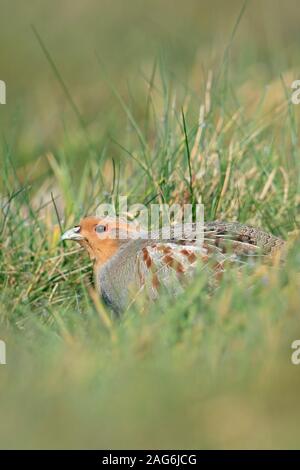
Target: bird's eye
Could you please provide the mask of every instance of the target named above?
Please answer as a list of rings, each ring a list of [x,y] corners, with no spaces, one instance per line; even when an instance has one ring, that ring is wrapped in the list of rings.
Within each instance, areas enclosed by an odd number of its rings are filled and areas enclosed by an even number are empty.
[[[106,231],[107,230],[107,226],[103,225],[97,225],[95,229],[96,232],[98,233],[102,233]]]

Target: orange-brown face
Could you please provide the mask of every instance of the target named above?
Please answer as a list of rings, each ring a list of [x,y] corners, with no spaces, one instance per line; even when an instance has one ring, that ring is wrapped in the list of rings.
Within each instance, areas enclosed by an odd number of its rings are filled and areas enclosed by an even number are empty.
[[[125,222],[106,218],[102,219],[97,217],[86,217],[80,221],[80,224],[67,231],[62,236],[62,240],[73,240],[77,242],[87,250],[91,258],[95,262],[97,266],[100,266],[110,259],[118,250],[124,241],[125,240],[130,238],[130,232],[134,232],[136,229]]]

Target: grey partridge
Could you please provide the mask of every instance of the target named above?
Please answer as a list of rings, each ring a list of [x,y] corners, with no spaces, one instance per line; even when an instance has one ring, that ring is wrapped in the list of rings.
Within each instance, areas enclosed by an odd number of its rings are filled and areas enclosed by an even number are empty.
[[[87,250],[94,264],[95,284],[100,295],[116,314],[122,313],[126,308],[130,299],[129,293],[137,293],[144,288],[151,299],[156,299],[161,285],[174,295],[183,290],[184,280],[192,276],[200,262],[204,266],[210,264],[217,273],[222,273],[226,262],[241,264],[259,257],[269,257],[275,253],[281,252],[285,244],[283,240],[259,229],[235,222],[228,222],[216,221],[205,223],[203,227],[203,237],[199,242],[195,225],[191,223],[175,225],[150,233],[139,231],[135,225],[116,219],[88,217],[81,220],[80,224],[62,234],[62,240],[74,240]]]

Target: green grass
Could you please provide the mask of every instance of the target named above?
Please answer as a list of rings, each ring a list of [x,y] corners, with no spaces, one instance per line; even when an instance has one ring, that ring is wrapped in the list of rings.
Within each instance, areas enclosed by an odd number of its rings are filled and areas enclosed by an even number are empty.
[[[210,8],[211,2],[190,1],[189,8],[176,1],[176,8],[154,2],[147,13],[133,0],[125,13],[107,6],[102,9],[91,1],[73,11],[73,16],[62,7],[63,28],[50,13],[46,22],[38,6],[29,8],[32,18],[14,19],[14,39],[4,24],[0,31],[0,39],[9,50],[2,63],[9,92],[8,105],[0,107],[0,120],[2,127],[0,193],[0,336],[7,344],[7,366],[0,366],[0,448],[137,448],[227,448],[240,447],[299,448],[299,369],[291,363],[291,342],[300,338],[299,216],[300,200],[299,110],[290,103],[290,84],[297,76],[297,3],[290,0],[284,9],[251,1],[241,16],[242,2],[232,1],[225,11],[220,2],[214,2],[219,8]],[[176,302],[164,294],[158,303],[142,309],[139,303],[133,304],[121,320],[108,321],[105,307],[94,303],[90,295],[92,269],[87,256],[74,246],[60,243],[60,233],[87,214],[92,214],[99,203],[115,201],[119,194],[127,195],[130,203],[185,203],[200,199],[205,207],[205,219],[236,220],[261,227],[291,241],[284,266],[253,266],[240,275],[229,271],[214,294],[210,294],[205,277],[201,271]],[[21,38],[20,61],[13,59]],[[31,53],[30,66],[25,67],[26,54]]]

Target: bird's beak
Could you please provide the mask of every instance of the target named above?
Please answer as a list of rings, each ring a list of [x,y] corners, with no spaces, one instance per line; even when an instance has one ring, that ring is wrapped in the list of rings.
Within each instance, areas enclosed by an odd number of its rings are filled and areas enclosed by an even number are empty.
[[[84,239],[84,238],[79,232],[80,228],[79,227],[75,227],[73,228],[68,230],[61,236],[61,240],[72,240],[79,241]]]

